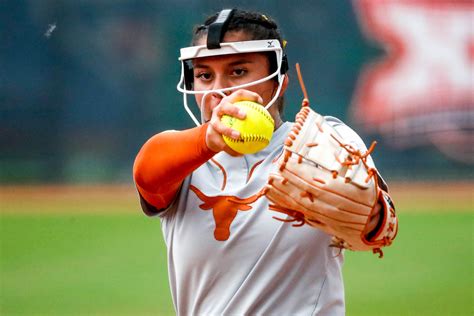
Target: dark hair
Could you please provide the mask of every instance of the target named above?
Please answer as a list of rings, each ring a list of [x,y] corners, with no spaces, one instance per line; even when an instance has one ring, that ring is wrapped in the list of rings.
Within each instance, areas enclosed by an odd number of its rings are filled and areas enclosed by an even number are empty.
[[[234,9],[226,27],[224,32],[238,32],[240,31],[250,37],[246,40],[253,40],[276,39],[280,42],[281,48],[285,47],[281,32],[276,23],[272,18],[259,12],[247,11],[238,9]],[[220,12],[218,12],[208,17],[202,25],[197,25],[194,27],[191,45],[195,46],[200,39],[207,34],[210,23],[211,25],[217,18]],[[266,53],[270,62],[270,74],[277,70],[276,56],[272,53]],[[283,96],[277,102],[279,112],[283,115]]]
[[[226,32],[235,32],[242,31],[250,37],[249,40],[278,39],[282,47],[284,47],[282,36],[275,21],[266,15],[257,12],[243,11],[245,10],[234,9],[234,10],[226,28]],[[196,45],[196,43],[203,35],[207,34],[208,26],[216,20],[219,12],[210,16],[205,20],[204,24],[195,26],[193,33],[192,45]]]

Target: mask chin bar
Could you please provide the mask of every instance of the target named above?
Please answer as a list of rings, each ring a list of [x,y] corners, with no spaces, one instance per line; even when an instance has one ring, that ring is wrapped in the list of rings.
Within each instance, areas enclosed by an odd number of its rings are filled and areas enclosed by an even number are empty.
[[[183,93],[183,104],[186,111],[197,126],[200,126],[201,124],[188,106],[187,95],[194,95],[203,94],[203,99],[199,105],[201,114],[201,122],[204,122],[202,108],[205,99],[209,94],[216,93],[225,96],[225,92],[231,91],[255,85],[276,77],[279,84],[276,92],[272,99],[264,108],[269,109],[277,100],[281,91],[285,75],[288,68],[286,58],[283,54],[279,40],[262,40],[238,42],[230,42],[220,43],[220,48],[214,49],[208,49],[206,45],[189,47],[181,49],[181,56],[179,59],[182,63],[180,80],[177,85],[177,90]],[[277,66],[275,71],[268,76],[255,81],[240,85],[226,88],[211,90],[205,90],[197,91],[193,90],[193,75],[192,68],[188,63],[195,58],[224,55],[246,53],[252,52],[274,52],[276,56],[276,62]]]

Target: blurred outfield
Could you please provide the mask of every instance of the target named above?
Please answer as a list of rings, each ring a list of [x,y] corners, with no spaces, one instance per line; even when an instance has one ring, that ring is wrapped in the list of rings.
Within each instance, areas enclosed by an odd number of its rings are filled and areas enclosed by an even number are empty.
[[[0,315],[174,315],[167,282],[166,255],[158,220],[148,218],[141,214],[134,190],[130,187],[36,187],[0,187],[0,229],[1,237],[0,260]],[[472,194],[474,185],[465,183],[446,186],[425,184],[408,186],[401,184],[392,184],[392,192],[399,212],[400,224],[399,236],[393,246],[385,251],[385,258],[380,260],[370,253],[347,253],[345,268],[347,315],[473,315],[473,278],[473,223],[474,215]]]

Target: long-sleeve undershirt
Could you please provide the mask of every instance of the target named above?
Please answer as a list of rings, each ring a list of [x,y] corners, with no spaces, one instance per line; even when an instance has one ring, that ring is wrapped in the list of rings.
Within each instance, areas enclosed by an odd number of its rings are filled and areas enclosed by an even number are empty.
[[[215,155],[216,153],[208,148],[206,144],[205,137],[208,125],[206,124],[198,127],[182,131],[166,131],[155,135],[148,140],[143,146],[136,157],[133,170],[134,180],[141,197],[148,203],[158,210],[168,207],[176,195],[184,179],[192,172]]]

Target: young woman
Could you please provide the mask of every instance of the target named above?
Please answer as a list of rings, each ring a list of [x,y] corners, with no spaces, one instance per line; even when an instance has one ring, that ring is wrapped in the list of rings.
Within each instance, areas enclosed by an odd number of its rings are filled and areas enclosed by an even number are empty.
[[[165,131],[150,138],[138,153],[134,167],[134,177],[144,213],[160,217],[167,249],[169,280],[176,313],[181,315],[341,315],[345,312],[342,273],[343,254],[338,250],[330,247],[331,236],[311,226],[296,227],[273,218],[277,214],[269,209],[269,200],[261,194],[270,173],[276,169],[276,160],[282,152],[284,142],[293,124],[282,121],[283,97],[288,85],[286,58],[280,32],[274,21],[262,14],[238,10],[224,10],[209,18],[193,32],[192,46],[181,50],[182,74],[178,89],[184,94],[183,103],[198,127],[181,131]],[[254,101],[267,108],[275,122],[274,134],[269,146],[254,154],[241,156],[228,147],[223,140],[224,135],[238,140],[240,133],[220,123],[224,114],[243,119],[247,114],[233,103],[241,100]],[[354,131],[335,118],[327,117],[327,121],[337,129],[339,133],[365,151],[366,147]],[[372,219],[367,226],[367,234],[376,230],[385,209],[379,205],[374,209]],[[202,118],[198,120],[188,106],[188,97],[193,95]]]

